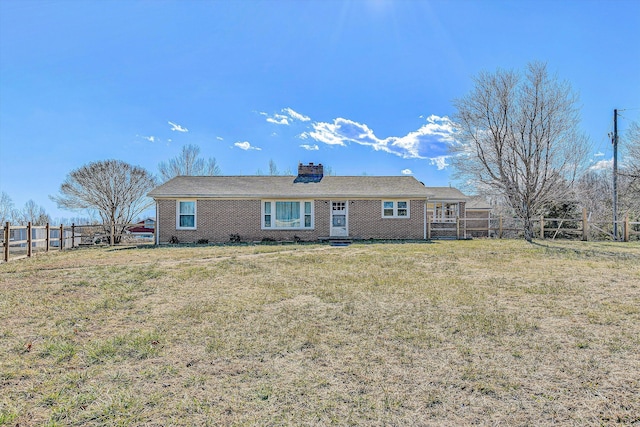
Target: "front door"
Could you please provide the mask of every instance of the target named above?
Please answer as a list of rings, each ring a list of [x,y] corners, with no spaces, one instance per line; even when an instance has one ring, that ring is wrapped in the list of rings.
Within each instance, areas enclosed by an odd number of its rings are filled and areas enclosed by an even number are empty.
[[[330,237],[344,237],[348,236],[348,220],[347,207],[348,205],[346,201],[332,201],[331,204],[331,216]]]

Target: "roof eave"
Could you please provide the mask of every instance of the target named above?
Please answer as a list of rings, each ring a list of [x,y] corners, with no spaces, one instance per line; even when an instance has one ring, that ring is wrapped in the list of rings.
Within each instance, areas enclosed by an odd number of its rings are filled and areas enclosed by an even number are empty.
[[[427,194],[381,194],[373,195],[351,194],[274,194],[267,195],[263,194],[229,194],[221,195],[199,194],[149,194],[147,195],[155,200],[164,199],[253,199],[330,199],[334,198],[349,199],[416,199],[420,200],[433,198],[433,195]]]

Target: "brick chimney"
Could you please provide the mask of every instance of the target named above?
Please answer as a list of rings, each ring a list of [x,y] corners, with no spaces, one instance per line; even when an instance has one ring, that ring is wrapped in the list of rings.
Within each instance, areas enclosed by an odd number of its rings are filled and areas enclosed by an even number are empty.
[[[314,175],[318,175],[323,176],[323,166],[322,164],[314,165],[315,164],[311,162],[307,165],[305,165],[301,163],[299,163],[298,168],[298,176]]]
[[[311,162],[307,165],[299,163],[298,168],[298,174],[294,182],[296,183],[301,182],[305,183],[314,182],[319,182],[323,177],[323,165],[321,164],[315,165]]]

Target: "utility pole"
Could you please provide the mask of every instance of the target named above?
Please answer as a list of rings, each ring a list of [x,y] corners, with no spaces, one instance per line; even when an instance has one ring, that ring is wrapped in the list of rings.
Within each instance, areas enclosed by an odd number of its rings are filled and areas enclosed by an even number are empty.
[[[614,129],[612,141],[613,147],[613,234],[614,240],[618,240],[617,208],[618,197],[617,190],[617,161],[618,137],[617,122],[618,110],[614,108]]]

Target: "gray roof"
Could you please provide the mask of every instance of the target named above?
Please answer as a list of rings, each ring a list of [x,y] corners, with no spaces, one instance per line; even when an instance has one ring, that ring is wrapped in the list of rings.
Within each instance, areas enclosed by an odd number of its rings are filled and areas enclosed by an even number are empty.
[[[492,210],[491,205],[487,202],[485,198],[481,196],[471,196],[470,195],[469,200],[466,204],[466,209],[469,210]]]
[[[430,195],[429,198],[433,200],[452,201],[465,201],[469,198],[459,190],[455,188],[451,187],[425,187],[427,191]]]
[[[433,197],[432,192],[412,176],[324,176],[320,182],[314,183],[294,183],[295,176],[179,176],[168,181],[150,192],[149,196],[155,198],[240,198],[244,199],[275,198],[421,198]]]

